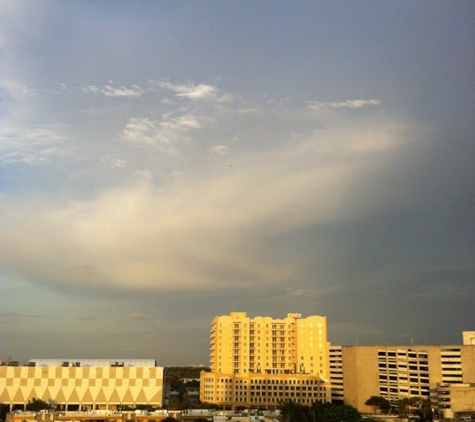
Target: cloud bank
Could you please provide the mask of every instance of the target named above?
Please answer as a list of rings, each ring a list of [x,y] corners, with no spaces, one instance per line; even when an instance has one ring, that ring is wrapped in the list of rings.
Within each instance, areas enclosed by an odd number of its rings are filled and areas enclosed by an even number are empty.
[[[129,98],[137,98],[143,95],[143,89],[136,85],[130,86],[132,87],[106,85],[102,87],[92,85],[88,85],[84,90],[86,92],[95,93],[99,93],[107,97],[111,97],[112,98],[116,97]]]
[[[345,101],[339,102],[323,102],[315,101],[309,103],[308,108],[314,110],[321,110],[325,108],[342,109],[356,109],[371,106],[381,105],[381,101],[376,99],[350,99]]]
[[[166,185],[157,186],[149,179],[99,192],[89,199],[35,198],[34,202],[2,198],[8,212],[0,220],[5,241],[0,248],[0,264],[13,274],[69,290],[85,288],[170,291],[176,290],[237,289],[258,284],[272,285],[295,281],[301,272],[290,259],[274,259],[286,254],[276,246],[280,238],[327,224],[358,220],[363,214],[375,212],[391,203],[397,207],[410,200],[403,195],[396,201],[373,181],[387,177],[387,168],[396,165],[402,148],[407,148],[410,128],[389,124],[378,127],[337,128],[314,134],[299,142],[287,142],[271,149],[233,152],[232,167],[206,161],[191,172],[178,175]],[[160,126],[148,120],[134,121],[128,132],[129,140],[151,144],[161,137],[149,134]],[[169,119],[167,130],[176,131],[197,126],[193,118],[188,117],[176,120]],[[103,161],[110,166],[124,168],[125,161],[105,157]],[[227,150],[224,146],[215,146],[210,149],[220,156]]]

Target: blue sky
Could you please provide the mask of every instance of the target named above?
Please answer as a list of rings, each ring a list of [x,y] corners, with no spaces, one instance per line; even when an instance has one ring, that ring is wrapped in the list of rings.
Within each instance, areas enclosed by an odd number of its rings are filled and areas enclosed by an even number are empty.
[[[209,327],[214,316],[236,311],[282,318],[289,311],[328,316],[329,340],[334,344],[461,343],[461,330],[473,330],[475,318],[474,210],[475,10],[474,2],[418,1],[379,2],[307,1],[263,1],[232,1],[82,1],[0,1],[0,236],[0,358],[105,357],[154,358],[163,365],[208,363]]]

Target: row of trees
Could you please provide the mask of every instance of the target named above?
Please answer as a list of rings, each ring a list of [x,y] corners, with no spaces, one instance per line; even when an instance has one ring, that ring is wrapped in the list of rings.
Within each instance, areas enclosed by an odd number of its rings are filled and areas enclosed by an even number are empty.
[[[29,411],[34,411],[38,412],[38,411],[46,409],[50,409],[53,407],[51,402],[46,402],[42,400],[37,398],[33,398],[33,399],[28,401],[26,405],[26,410]]]
[[[428,421],[432,421],[433,417],[430,399],[421,397],[413,396],[415,397],[406,397],[398,400],[396,404],[397,408],[398,415],[416,416],[423,422]],[[364,403],[368,406],[372,406],[374,413],[379,413],[388,414],[393,410],[390,401],[383,397],[379,396],[372,396]]]
[[[307,406],[291,401],[285,401],[280,407],[282,415],[286,422],[357,422],[361,420],[361,415],[354,407],[347,405],[336,405],[325,402],[314,402],[311,406]]]
[[[26,406],[26,410],[31,411],[39,411],[45,409],[50,409],[52,404],[39,399],[33,398],[34,399],[27,402]],[[2,422],[6,421],[6,417],[10,409],[8,405],[4,403],[0,404],[0,422]]]

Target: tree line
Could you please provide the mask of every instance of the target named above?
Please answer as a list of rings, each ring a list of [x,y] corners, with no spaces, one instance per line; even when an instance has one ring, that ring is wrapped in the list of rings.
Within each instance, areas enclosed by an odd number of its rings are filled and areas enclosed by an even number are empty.
[[[433,420],[433,414],[430,399],[416,396],[400,398],[393,406],[390,401],[383,397],[379,396],[372,396],[364,403],[368,406],[372,406],[374,413],[388,414],[394,410],[396,412],[400,415],[413,416],[418,416],[421,422],[429,422]]]

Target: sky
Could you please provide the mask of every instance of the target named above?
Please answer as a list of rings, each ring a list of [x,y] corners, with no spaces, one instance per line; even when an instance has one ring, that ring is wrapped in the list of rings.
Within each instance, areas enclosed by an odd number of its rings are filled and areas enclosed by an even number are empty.
[[[154,358],[160,366],[209,364],[209,331],[213,317],[239,311],[255,316],[285,317],[288,312],[326,316],[331,344],[462,344],[462,331],[475,330],[475,24],[475,2],[427,0],[375,1],[306,0],[216,1],[88,1],[0,1],[0,359],[63,358]]]

